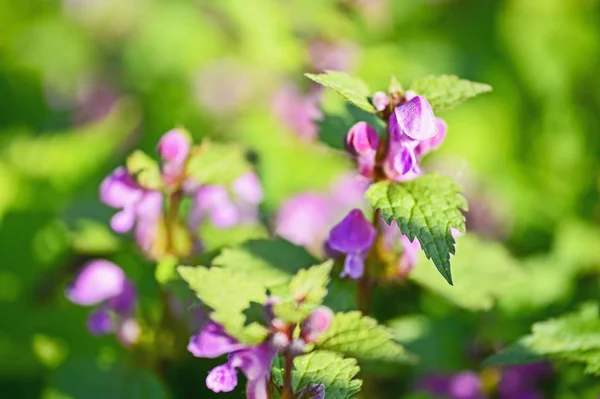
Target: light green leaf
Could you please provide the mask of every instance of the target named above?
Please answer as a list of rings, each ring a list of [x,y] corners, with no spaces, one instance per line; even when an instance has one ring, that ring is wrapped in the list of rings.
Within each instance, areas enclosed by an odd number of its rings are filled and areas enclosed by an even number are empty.
[[[186,170],[190,177],[200,184],[229,184],[246,172],[252,169],[246,157],[245,150],[237,144],[227,143],[218,143],[204,140],[201,145],[193,149],[188,161]]]
[[[305,319],[316,307],[320,305],[327,294],[327,287],[329,283],[331,270],[334,262],[331,260],[307,269],[301,269],[291,280],[289,284],[289,293],[285,296],[285,300],[273,307],[274,314],[278,317],[287,322],[297,323]]]
[[[127,169],[130,175],[132,175],[139,185],[150,190],[159,190],[162,186],[162,181],[160,168],[157,162],[141,150],[136,150],[128,156],[126,162]]]
[[[326,71],[325,73],[319,74],[305,74],[306,77],[322,85],[335,91],[347,100],[356,106],[368,112],[375,113],[376,111],[370,102],[368,98],[370,94],[369,90],[365,83],[359,79],[343,72],[331,71]]]
[[[449,284],[453,285],[450,264],[450,255],[455,253],[455,242],[450,229],[455,228],[464,233],[465,219],[460,210],[467,210],[467,203],[464,197],[460,195],[461,189],[451,178],[436,174],[427,174],[414,180],[403,182],[396,182],[382,181],[371,185],[366,194],[373,209],[379,209],[384,220],[389,224],[395,219],[402,233],[412,239],[417,238],[428,259],[432,260],[439,271]]]
[[[243,311],[249,307],[252,302],[262,303],[266,302],[266,291],[264,286],[257,280],[238,274],[231,270],[215,267],[209,269],[204,267],[179,266],[177,270],[181,276],[195,292],[197,296],[202,302],[213,310],[210,317],[224,327],[227,333],[240,341],[249,345],[261,343],[266,335],[266,328],[256,323],[251,323],[245,327],[246,319]]]
[[[362,314],[357,311],[346,313],[337,313],[334,318],[328,331],[321,336],[315,344],[316,348],[336,352],[362,360],[385,362],[413,362],[413,357],[403,347],[392,339],[393,333],[386,327],[378,324],[376,320]]]
[[[292,374],[292,382],[295,393],[311,385],[322,384],[325,386],[325,397],[328,399],[346,399],[351,397],[360,390],[362,384],[361,380],[355,378],[360,370],[355,359],[345,359],[338,354],[327,351],[317,351],[294,358],[294,368]],[[274,383],[281,386],[283,383],[283,360],[278,356],[272,367],[272,376]]]
[[[492,91],[492,87],[486,84],[465,80],[453,75],[442,75],[438,76],[429,76],[418,80],[413,83],[410,89],[414,91],[419,95],[424,97],[428,100],[435,112],[453,107],[466,100],[479,94]]]
[[[198,231],[198,235],[202,238],[203,251],[207,252],[223,248],[225,246],[230,246],[239,245],[250,240],[262,239],[268,237],[268,230],[261,224],[241,224],[225,229],[216,227],[206,219],[206,222],[201,224]]]
[[[533,324],[531,334],[522,338],[514,345],[487,359],[484,364],[489,365],[518,364],[538,360],[543,357],[570,362],[584,363],[586,367],[586,372],[600,375],[600,317],[598,303],[587,303],[582,306],[580,310],[560,317]]]
[[[509,295],[514,284],[525,279],[525,275],[514,258],[510,254],[501,244],[487,241],[474,235],[469,234],[458,239],[457,245],[458,249],[457,254],[452,260],[452,271],[455,281],[454,286],[450,286],[438,276],[434,269],[421,264],[414,268],[409,276],[410,280],[443,297],[461,307],[472,310],[489,310],[497,300]]]
[[[218,257],[214,259],[213,265],[232,270],[239,275],[257,279],[266,287],[272,290],[286,285],[297,271],[315,264],[317,260],[304,249],[282,239],[259,239],[248,241],[238,246],[224,249]]]

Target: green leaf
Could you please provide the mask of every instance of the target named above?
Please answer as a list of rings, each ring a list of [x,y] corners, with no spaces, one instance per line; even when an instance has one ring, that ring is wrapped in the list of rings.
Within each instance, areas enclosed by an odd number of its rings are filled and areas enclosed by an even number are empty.
[[[433,268],[417,266],[409,275],[409,279],[461,307],[472,310],[486,310],[491,309],[495,302],[510,294],[514,284],[525,279],[525,275],[517,262],[501,244],[484,240],[471,233],[463,237],[458,238],[457,245],[458,249],[457,254],[452,260],[452,273],[455,279],[455,286],[450,286],[441,279]]]
[[[419,95],[424,97],[428,100],[435,112],[446,109],[451,108],[468,99],[483,93],[492,91],[492,87],[486,84],[465,80],[453,75],[442,75],[440,76],[429,76],[418,80],[413,83],[410,89],[414,91]]]
[[[376,111],[370,102],[368,98],[370,94],[368,87],[361,80],[346,73],[334,71],[326,71],[325,73],[319,74],[305,74],[306,77],[322,85],[335,91],[347,100],[356,106],[368,112],[375,113]]]
[[[362,384],[361,380],[355,378],[360,370],[355,359],[345,359],[338,354],[327,351],[317,351],[294,358],[294,368],[292,374],[292,382],[295,393],[311,385],[322,384],[325,386],[325,397],[328,399],[346,399],[351,397],[359,391]],[[272,376],[274,383],[280,386],[283,384],[283,360],[278,356],[272,367]]]
[[[340,353],[346,356],[357,358],[361,360],[398,363],[413,362],[413,357],[403,347],[392,339],[393,333],[386,327],[378,324],[376,320],[362,315],[358,310],[347,313],[337,313],[334,318],[328,331],[321,336],[315,344],[316,348]]]
[[[560,317],[533,324],[531,334],[520,339],[517,343],[486,360],[484,364],[489,365],[520,364],[538,360],[543,357],[570,362],[584,363],[586,367],[586,372],[600,375],[600,320],[599,307],[597,303],[587,303],[582,306],[580,310]]]
[[[217,266],[231,270],[239,275],[260,280],[263,285],[272,290],[285,286],[297,271],[315,264],[318,261],[303,248],[282,239],[259,239],[248,241],[238,246],[224,249],[213,261],[213,266]]]
[[[289,284],[289,293],[285,296],[285,300],[273,307],[274,314],[278,317],[287,322],[298,323],[306,318],[316,307],[320,305],[327,294],[327,287],[329,283],[331,270],[334,262],[330,260],[318,265],[314,266],[308,269],[301,269],[291,280]]]
[[[427,174],[414,180],[403,182],[396,182],[382,181],[371,185],[366,194],[372,208],[379,209],[384,220],[389,224],[395,219],[402,233],[412,239],[417,238],[428,259],[432,260],[439,271],[449,284],[453,285],[450,264],[450,255],[455,253],[455,242],[450,229],[455,228],[464,233],[465,219],[460,210],[467,210],[467,203],[464,197],[460,194],[461,188],[448,177],[436,174]]]
[[[200,146],[194,147],[188,160],[186,169],[189,176],[197,182],[201,184],[229,184],[246,172],[252,169],[247,159],[245,150],[237,144],[212,142],[205,139]]]
[[[101,366],[96,358],[74,358],[68,360],[56,371],[51,380],[52,391],[55,396],[63,398],[79,398],[100,399],[104,398],[127,399],[165,399],[169,397],[167,390],[156,376],[149,371],[137,368],[129,368],[119,362],[106,368],[106,364]]]
[[[162,180],[159,166],[156,161],[141,150],[136,150],[129,155],[126,161],[127,170],[134,178],[139,185],[147,189],[154,190],[159,190],[162,186]]]
[[[266,291],[260,280],[252,279],[228,269],[182,266],[177,269],[181,276],[191,287],[202,302],[213,310],[210,317],[224,327],[227,333],[242,342],[249,345],[261,343],[266,335],[266,328],[256,323],[251,323],[246,326],[246,318],[243,312],[250,307],[252,302],[262,303],[266,302]]]

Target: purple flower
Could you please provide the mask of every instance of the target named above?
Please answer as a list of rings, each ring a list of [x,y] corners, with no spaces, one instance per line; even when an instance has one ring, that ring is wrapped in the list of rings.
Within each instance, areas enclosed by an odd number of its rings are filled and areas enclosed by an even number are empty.
[[[206,380],[207,387],[215,392],[230,392],[237,386],[237,369],[241,370],[247,378],[246,395],[248,399],[257,399],[266,398],[271,364],[277,352],[268,340],[257,346],[247,346],[240,343],[224,331],[223,327],[210,320],[199,333],[191,338],[188,349],[194,356],[214,358],[229,352],[228,362],[211,370]]]
[[[545,362],[519,365],[505,367],[502,371],[502,375],[498,387],[498,391],[501,399],[535,399],[542,397],[535,392],[535,387],[542,380],[549,378],[552,374],[552,369],[549,364]]]
[[[350,153],[356,156],[360,174],[368,178],[372,177],[376,159],[376,155],[379,142],[377,131],[365,122],[358,122],[350,129],[346,136],[346,147]]]
[[[304,341],[308,343],[316,341],[321,334],[328,330],[335,314],[327,307],[321,306],[316,309],[303,321],[301,329],[301,336]]]
[[[136,223],[144,225],[146,230],[155,224],[160,218],[162,210],[162,197],[161,192],[145,189],[138,185],[128,173],[125,167],[119,167],[101,183],[100,190],[100,200],[107,205],[120,210],[113,217],[110,223],[113,230],[118,233],[124,233],[130,231]]]
[[[209,185],[199,187],[195,192],[194,197],[194,203],[189,218],[189,225],[192,230],[196,230],[203,220],[208,217],[213,225],[223,229],[232,227],[238,224],[250,224],[255,223],[258,219],[258,206],[263,198],[263,192],[258,177],[252,172],[248,172],[235,180],[232,184],[232,193],[229,193],[225,186]]]
[[[332,250],[346,255],[344,266],[341,277],[348,276],[353,279],[358,279],[364,274],[364,261],[367,253],[373,244],[377,234],[376,230],[359,209],[354,209],[338,224],[331,229],[327,244]]]
[[[470,371],[464,371],[453,375],[435,374],[426,376],[419,381],[417,385],[417,390],[425,391],[433,395],[453,399],[486,399],[481,390],[481,382],[478,375]]]
[[[416,96],[415,97],[396,107],[390,119],[390,133],[394,139],[399,139],[399,135],[403,134],[415,140],[426,140],[436,135],[437,131],[437,122],[430,104],[424,97]]]
[[[105,260],[95,260],[85,264],[66,291],[66,296],[72,302],[84,306],[99,305],[88,317],[87,326],[89,331],[95,335],[102,335],[116,331],[121,342],[127,345],[136,342],[139,335],[139,329],[136,322],[130,317],[134,309],[136,297],[135,288],[119,267],[113,263]]]
[[[384,92],[379,91],[375,93],[374,93],[372,97],[371,101],[374,107],[378,112],[382,112],[383,111],[389,106],[390,102],[390,100],[388,94]]]
[[[335,206],[331,200],[327,195],[313,192],[307,192],[295,196],[289,199],[280,207],[275,220],[275,230],[276,234],[297,245],[301,245],[311,249],[319,248],[325,240],[329,229],[333,223],[331,216],[335,211]]]
[[[178,129],[172,129],[162,136],[158,144],[158,151],[163,161],[162,170],[163,178],[166,184],[173,184],[180,180],[184,171],[186,162],[190,151],[191,140],[188,134],[182,130]]]
[[[415,149],[416,154],[420,157],[431,151],[437,149],[441,145],[444,140],[446,136],[447,130],[447,125],[445,121],[440,118],[436,118],[437,133],[432,137],[428,139],[419,142]]]
[[[307,141],[311,141],[315,139],[317,135],[317,128],[315,121],[323,117],[319,107],[320,96],[321,90],[316,90],[306,94],[301,93],[297,87],[293,85],[285,85],[278,90],[273,97],[272,102],[272,108],[275,115],[288,129],[295,133],[302,139]]]

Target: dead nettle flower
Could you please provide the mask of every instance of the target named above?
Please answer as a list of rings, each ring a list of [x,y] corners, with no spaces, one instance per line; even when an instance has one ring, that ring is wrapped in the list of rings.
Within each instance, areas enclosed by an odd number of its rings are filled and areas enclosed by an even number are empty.
[[[340,276],[343,277],[347,276],[353,279],[358,279],[362,277],[364,273],[366,255],[375,242],[377,231],[373,225],[367,220],[361,210],[354,209],[338,224],[331,229],[327,243],[327,247],[332,255],[345,255],[344,267]]]
[[[258,222],[259,218],[258,207],[262,201],[264,196],[260,180],[254,172],[248,172],[235,179],[229,188],[221,185],[206,185],[198,187],[193,194],[194,200],[188,224],[192,230],[196,230],[204,219],[209,219],[214,226],[224,229],[241,224],[253,224]]]
[[[318,131],[316,121],[322,118],[322,113],[319,107],[322,90],[318,87],[313,88],[307,93],[301,92],[299,88],[292,84],[285,84],[276,91],[272,98],[271,107],[275,116],[292,132],[298,135],[302,140],[309,141],[313,141],[317,136]]]
[[[228,353],[228,359],[226,363],[212,369],[206,379],[206,386],[214,392],[231,392],[238,384],[237,371],[239,370],[247,377],[246,395],[247,399],[262,399],[268,397],[268,388],[271,365],[277,353],[288,354],[294,356],[302,354],[306,344],[312,342],[328,329],[334,314],[329,308],[319,307],[313,311],[301,325],[299,338],[293,339],[292,335],[293,327],[279,319],[271,317],[268,328],[270,333],[263,342],[257,345],[245,345],[228,334],[223,326],[213,321],[208,321],[198,334],[191,337],[188,349],[194,356],[205,358],[215,358]],[[265,307],[266,315],[270,315],[268,303]]]
[[[85,264],[66,291],[66,296],[71,302],[84,306],[98,305],[88,316],[87,327],[90,332],[95,335],[102,335],[115,332],[120,342],[126,346],[136,343],[140,334],[140,329],[133,315],[135,309],[136,293],[134,286],[119,266],[106,260],[94,260]]]

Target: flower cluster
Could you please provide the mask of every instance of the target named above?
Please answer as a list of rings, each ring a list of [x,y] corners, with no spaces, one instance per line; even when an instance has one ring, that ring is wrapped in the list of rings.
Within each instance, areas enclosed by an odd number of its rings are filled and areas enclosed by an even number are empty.
[[[269,334],[263,342],[257,345],[251,346],[243,344],[228,334],[222,326],[212,321],[208,321],[197,335],[191,336],[188,349],[195,357],[215,358],[228,353],[228,359],[226,363],[216,367],[210,371],[206,379],[206,386],[214,392],[230,392],[238,385],[237,370],[241,371],[247,378],[246,397],[250,399],[268,398],[268,387],[271,365],[277,353],[292,356],[296,356],[304,353],[305,345],[314,341],[329,328],[333,315],[332,311],[325,307],[318,307],[301,323],[299,336],[295,339],[293,334],[295,325],[284,322],[280,319],[274,318],[270,310],[271,305],[267,304],[264,309],[267,317]],[[271,298],[270,303],[275,303]]]
[[[146,185],[125,167],[119,167],[102,182],[100,189],[100,198],[103,203],[119,210],[111,219],[111,228],[118,233],[125,233],[133,230],[137,244],[145,254],[154,259],[159,259],[166,253],[178,252],[175,254],[184,257],[190,254],[192,245],[184,245],[176,248],[164,238],[167,223],[173,224],[174,220],[166,220],[173,215],[166,215],[165,207],[166,203],[180,202],[183,197],[190,197],[193,202],[185,223],[176,222],[188,228],[180,228],[187,241],[200,242],[200,238],[196,236],[199,226],[206,219],[218,228],[228,228],[241,223],[254,223],[258,221],[258,206],[263,198],[262,188],[257,176],[252,172],[247,172],[235,180],[230,187],[219,185],[200,185],[190,178],[187,168],[193,149],[189,135],[184,129],[173,129],[164,134],[160,140],[157,149],[161,158],[160,181],[151,185]]]
[[[372,103],[381,118],[387,122],[387,130],[386,140],[381,140],[376,129],[365,122],[357,122],[347,133],[345,141],[346,148],[356,161],[359,175],[369,181],[386,179],[394,181],[404,181],[416,178],[423,173],[420,162],[424,155],[440,146],[446,135],[446,124],[442,119],[436,118],[428,101],[410,90],[400,97],[395,91],[389,94],[382,92],[375,93],[372,98]],[[405,277],[415,265],[420,245],[416,239],[412,241],[400,233],[397,224],[387,225],[379,216],[372,222],[366,219],[363,213],[358,209],[354,209],[331,229],[326,245],[329,255],[335,258],[344,257],[344,266],[340,277],[361,278],[365,273],[365,258],[379,239],[383,255],[389,263],[396,264],[394,276]],[[389,253],[396,254],[390,257]]]
[[[496,387],[497,397],[501,399],[541,399],[545,396],[539,392],[538,387],[542,381],[550,377],[552,373],[551,367],[546,363],[534,363],[530,364],[506,367],[501,371],[499,382]],[[426,376],[417,385],[417,390],[424,391],[437,396],[450,399],[486,399],[490,397],[484,392],[481,376],[471,371],[462,371],[455,374],[437,374]]]
[[[101,335],[116,332],[118,339],[126,346],[136,343],[140,333],[139,327],[134,317],[136,298],[136,290],[121,268],[114,263],[104,260],[95,260],[84,265],[72,283],[67,289],[66,294],[67,298],[74,303],[84,306],[97,305],[96,309],[88,315],[87,328],[93,335]]]

